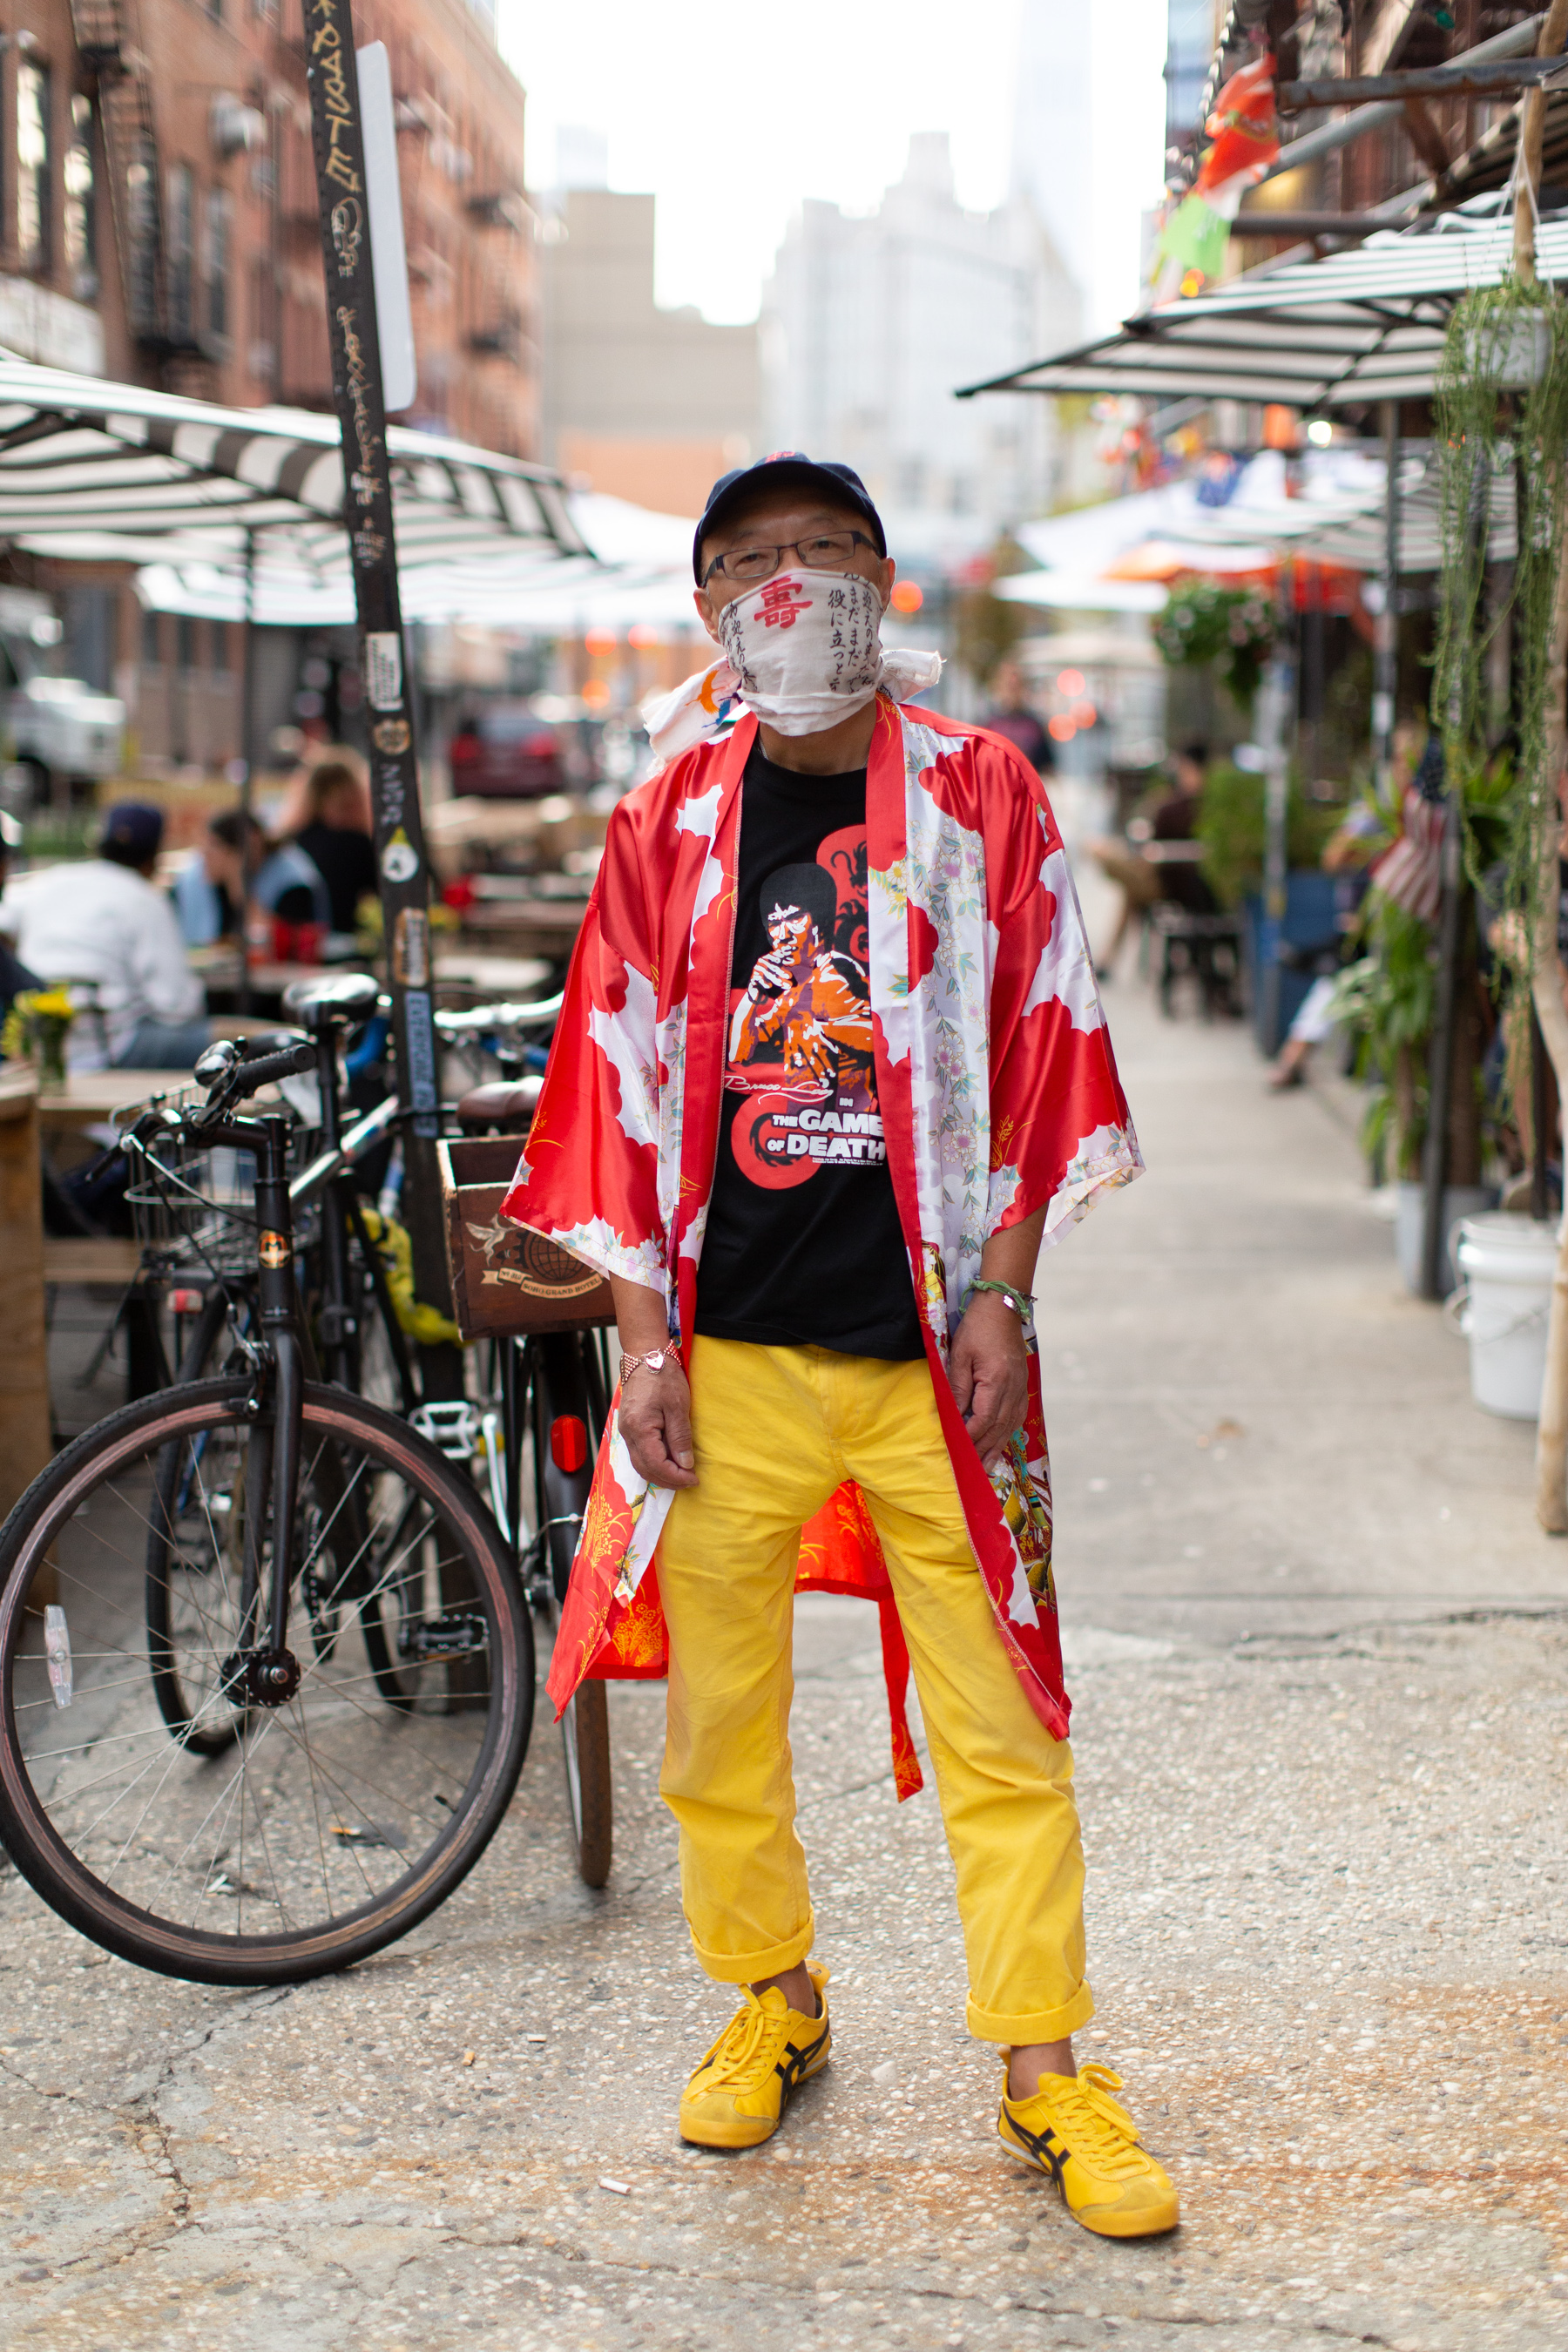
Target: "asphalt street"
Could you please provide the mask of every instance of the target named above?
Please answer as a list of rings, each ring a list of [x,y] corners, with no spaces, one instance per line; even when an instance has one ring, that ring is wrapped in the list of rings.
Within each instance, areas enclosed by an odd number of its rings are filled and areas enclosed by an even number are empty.
[[[10,1873],[0,1877],[0,2346],[135,2352],[216,2339],[230,2352],[427,2352],[595,2347],[1069,2345],[1282,2352],[1337,2339],[1434,2352],[1544,2352],[1568,2342],[1568,1874],[1562,1822],[1568,1734],[1568,1549],[1533,1526],[1530,1427],[1489,1419],[1470,1404],[1463,1345],[1398,1286],[1390,1230],[1368,1207],[1342,1082],[1275,1099],[1241,1028],[1157,1020],[1130,971],[1107,998],[1150,1170],[1046,1257],[1038,1288],[1099,2015],[1079,2053],[1112,2064],[1184,2200],[1181,2232],[1142,2246],[1095,2242],[994,2138],[997,2063],[963,2033],[962,1957],[934,1800],[893,1801],[875,1621],[848,1601],[801,1603],[795,1739],[823,1959],[834,1972],[835,2058],[764,2151],[731,2158],[684,2148],[674,2127],[680,2082],[728,2011],[691,1960],[677,1904],[673,1830],[656,1796],[663,1689],[614,1689],[617,1861],[602,1895],[574,1881],[558,1742],[541,1727],[505,1829],[465,1889],[406,1943],[352,1974],[289,1992],[218,1992],[146,1978],[74,1937]]]

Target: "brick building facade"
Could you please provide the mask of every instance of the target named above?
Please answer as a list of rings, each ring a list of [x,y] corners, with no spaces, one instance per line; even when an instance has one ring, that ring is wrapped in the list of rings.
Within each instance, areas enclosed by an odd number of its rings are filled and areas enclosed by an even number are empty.
[[[320,409],[331,405],[330,367],[300,0],[5,0],[0,31],[0,345],[30,359],[243,406],[273,402]],[[532,220],[523,195],[524,92],[500,59],[480,0],[357,0],[355,41],[384,40],[390,54],[419,382],[406,422],[521,457],[539,447],[539,373]],[[212,768],[237,751],[237,632],[212,621],[142,614],[121,577],[24,565],[16,572],[61,596],[67,666],[126,697],[144,764]]]

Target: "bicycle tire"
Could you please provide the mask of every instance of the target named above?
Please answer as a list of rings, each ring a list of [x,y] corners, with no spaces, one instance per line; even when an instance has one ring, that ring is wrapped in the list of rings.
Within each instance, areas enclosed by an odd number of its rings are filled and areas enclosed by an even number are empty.
[[[568,1793],[578,1874],[584,1885],[601,1890],[608,1881],[613,1861],[613,1797],[606,1685],[603,1680],[588,1680],[581,1684],[561,1716]]]
[[[247,1412],[252,1384],[242,1379],[195,1383],[124,1407],[68,1446],[26,1491],[0,1531],[0,1837],[18,1869],[62,1917],[110,1951],[159,1973],[212,1984],[293,1984],[342,1969],[395,1942],[438,1906],[473,1867],[505,1814],[525,1753],[533,1705],[533,1633],[502,1543],[469,1483],[396,1416],[332,1386],[306,1384],[301,1480],[316,1499],[356,1482],[372,1511],[380,1495],[416,1494],[427,1508],[414,1540],[436,1561],[460,1555],[476,1595],[455,1632],[437,1601],[419,1712],[387,1706],[360,1654],[336,1643],[329,1659],[312,1656],[297,1580],[289,1628],[300,1681],[282,1706],[238,1708],[225,1756],[204,1757],[189,1739],[171,1737],[152,1684],[139,1563],[119,1539],[124,1512],[145,1522],[161,1456],[217,1432],[233,1462],[258,1417]],[[82,1630],[71,1664],[76,1745],[58,1744],[60,1701],[37,1638],[55,1580]],[[237,1668],[234,1658],[217,1660],[218,1697],[233,1703]],[[483,1698],[472,1697],[476,1656],[486,1661]],[[380,1557],[365,1548],[366,1577]],[[208,1507],[208,1531],[225,1516]]]

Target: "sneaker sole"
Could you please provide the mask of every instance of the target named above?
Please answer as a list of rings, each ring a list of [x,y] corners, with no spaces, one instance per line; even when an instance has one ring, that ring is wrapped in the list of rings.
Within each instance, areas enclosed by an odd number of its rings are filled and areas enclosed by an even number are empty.
[[[741,2152],[765,2144],[779,2129],[795,2091],[824,2070],[831,2054],[832,2038],[830,2030],[792,2082],[785,2084],[777,2118],[736,2118],[737,2125],[750,2121],[766,2126],[752,2136],[730,2138],[698,2138],[681,2124],[679,2133],[683,2144],[721,2152]]]
[[[1169,2233],[1180,2225],[1179,2202],[1173,2198],[1166,2219],[1162,2209],[1134,2215],[1118,2215],[1112,2210],[1094,2218],[1071,2207],[1063,2184],[1051,2169],[1001,2128],[997,2136],[1002,2146],[1011,2156],[1045,2179],[1057,2190],[1069,2217],[1091,2234],[1126,2240]]]

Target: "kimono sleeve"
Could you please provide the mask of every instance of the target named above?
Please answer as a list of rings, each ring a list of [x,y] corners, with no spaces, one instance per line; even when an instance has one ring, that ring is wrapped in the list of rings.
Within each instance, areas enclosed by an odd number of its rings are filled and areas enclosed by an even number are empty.
[[[1143,1168],[1107,1031],[1079,904],[1059,832],[1038,782],[1008,759],[1004,790],[988,797],[997,821],[986,826],[987,900],[995,945],[989,1004],[989,1070],[992,1148],[987,1233],[994,1233],[1046,1209],[1044,1242],[1052,1242],[1086,1213],[1100,1192],[1131,1181]]]
[[[503,1215],[543,1234],[602,1273],[632,1280],[668,1297],[667,1237],[657,1198],[661,1076],[657,1047],[654,938],[629,815],[623,804],[612,816],[604,857],[574,951],[541,1098]]]

